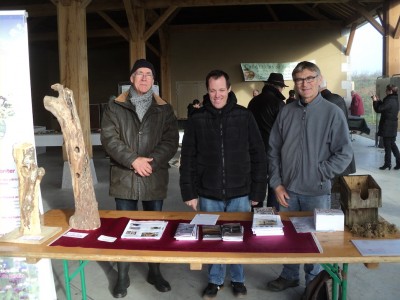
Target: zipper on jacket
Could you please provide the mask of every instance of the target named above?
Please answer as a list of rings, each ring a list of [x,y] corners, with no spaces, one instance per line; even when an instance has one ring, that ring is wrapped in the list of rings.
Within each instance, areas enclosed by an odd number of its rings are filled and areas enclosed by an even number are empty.
[[[222,195],[224,200],[226,197],[226,188],[225,190],[226,183],[225,170],[224,151],[224,147],[223,132],[222,117],[222,113],[223,112],[219,111],[219,122],[221,142],[221,150],[222,168]]]

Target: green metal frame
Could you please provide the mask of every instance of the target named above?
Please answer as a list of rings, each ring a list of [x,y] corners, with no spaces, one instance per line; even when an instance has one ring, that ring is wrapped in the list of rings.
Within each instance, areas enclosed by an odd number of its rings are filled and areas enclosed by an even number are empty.
[[[84,269],[87,264],[90,261],[85,261],[79,260],[79,267],[71,274],[69,274],[69,271],[68,260],[63,260],[64,276],[65,283],[66,287],[66,294],[67,300],[72,300],[71,293],[71,289],[70,284],[72,279],[74,279],[79,273],[81,281],[82,298],[83,300],[87,300],[86,290],[85,271]]]
[[[332,299],[334,300],[338,299],[339,293],[338,295],[339,288],[341,288],[342,294],[342,296],[340,300],[346,300],[347,298],[347,281],[348,267],[348,263],[343,263],[343,268],[341,269],[337,263],[333,264],[321,264],[321,265],[331,276],[333,280],[332,289]]]
[[[320,264],[331,276],[333,280],[332,289],[332,299],[334,300],[338,299],[338,292],[340,286],[342,292],[342,296],[340,300],[347,300],[347,283],[348,263],[343,263],[343,268],[341,269],[337,263],[333,264]],[[63,260],[64,276],[66,288],[66,294],[67,300],[72,300],[71,294],[71,290],[70,283],[79,273],[81,281],[82,297],[83,300],[87,300],[85,274],[84,269],[89,261],[85,261],[79,260],[79,266],[71,275],[69,272],[68,260]]]

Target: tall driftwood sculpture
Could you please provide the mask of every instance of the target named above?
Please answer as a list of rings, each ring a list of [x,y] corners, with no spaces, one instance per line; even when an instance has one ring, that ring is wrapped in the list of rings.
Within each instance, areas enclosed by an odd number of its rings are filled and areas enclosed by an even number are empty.
[[[60,125],[63,134],[64,142],[70,168],[75,202],[75,214],[69,219],[69,224],[72,228],[82,230],[92,230],[100,227],[100,219],[98,209],[98,204],[95,197],[89,158],[85,145],[80,121],[78,116],[72,91],[60,84],[55,84],[50,87],[59,93],[58,98],[47,96],[44,97],[44,107],[56,117]]]
[[[45,173],[44,169],[37,166],[34,146],[30,143],[20,143],[13,146],[13,155],[17,171],[19,184],[18,189],[20,212],[20,227],[0,237],[0,242],[6,242],[32,244],[38,244],[42,243],[60,231],[61,231],[61,227],[54,227],[42,226],[41,222],[39,206],[39,189],[40,183]]]
[[[38,168],[35,158],[35,150],[32,144],[26,143],[14,144],[13,153],[14,160],[16,164],[19,181],[19,200],[21,216],[20,217],[20,233],[24,235],[37,235],[41,233],[40,215],[39,208],[39,195],[38,195],[40,183],[45,173],[44,168]]]

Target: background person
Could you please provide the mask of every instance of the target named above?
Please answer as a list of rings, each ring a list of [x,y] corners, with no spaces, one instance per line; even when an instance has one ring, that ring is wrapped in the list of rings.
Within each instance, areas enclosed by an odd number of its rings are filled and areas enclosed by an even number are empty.
[[[295,101],[296,101],[296,99],[295,90],[289,90],[289,96],[286,100],[286,104],[289,104]]]
[[[383,139],[383,143],[385,151],[384,161],[384,165],[378,169],[384,170],[387,169],[391,170],[391,152],[395,156],[396,162],[395,170],[400,170],[400,155],[399,150],[396,144],[396,140],[398,125],[398,113],[399,109],[398,94],[398,89],[395,85],[389,84],[386,88],[386,96],[381,102],[376,95],[372,97],[374,111],[382,114],[379,123],[378,132],[378,136],[381,136]]]
[[[346,104],[344,98],[337,94],[331,92],[327,87],[327,83],[325,79],[321,80],[320,88],[320,92],[323,98],[336,105],[341,109],[345,116],[347,123],[348,117],[348,112]],[[355,159],[354,154],[350,163],[346,169],[340,174],[334,178],[332,186],[333,185],[338,184],[338,179],[340,176],[344,176],[352,174],[356,172],[356,168]]]
[[[350,112],[352,116],[356,116],[359,117],[363,115],[364,115],[364,107],[362,99],[360,95],[353,90],[352,92],[351,90],[351,95],[352,99],[350,107]]]
[[[254,97],[259,95],[260,93],[258,89],[254,89],[252,95]]]
[[[189,104],[187,108],[187,118],[189,118],[194,111],[199,108],[200,108],[201,105],[199,100],[198,99],[194,99],[192,102],[192,103]]]
[[[299,101],[285,106],[281,110],[273,126],[269,141],[268,159],[270,182],[271,186],[275,191],[277,199],[280,205],[280,211],[311,211],[317,208],[324,208],[329,209],[331,205],[331,179],[343,172],[350,162],[353,155],[351,143],[348,132],[348,126],[344,115],[337,106],[327,101],[320,95],[319,90],[322,78],[320,70],[313,62],[302,61],[293,69],[292,76]],[[299,285],[299,264],[284,264],[280,277],[266,284],[269,290],[277,292]],[[321,266],[317,264],[304,264],[306,285],[321,271]]]
[[[116,210],[138,210],[138,201],[142,201],[143,211],[161,211],[167,193],[169,160],[174,156],[177,150],[179,138],[177,120],[171,106],[152,91],[152,86],[154,82],[155,70],[151,63],[143,59],[138,59],[134,64],[130,73],[131,86],[128,91],[120,95],[116,99],[109,102],[104,112],[102,120],[101,141],[104,148],[110,157],[110,196],[115,197]],[[130,263],[117,262],[118,279],[113,291],[113,297],[118,298],[126,297],[130,282],[128,274]],[[149,269],[147,281],[155,286],[158,291],[165,292],[171,289],[170,284],[161,276],[159,263],[149,263]]]
[[[261,136],[253,116],[247,109],[237,104],[236,96],[231,90],[231,86],[228,74],[220,70],[213,70],[206,76],[206,86],[208,93],[201,109],[188,119],[182,143],[180,173],[180,184],[182,200],[196,211],[198,203],[201,211],[212,212],[250,212],[250,200],[253,205],[264,200],[266,191],[266,156]],[[203,299],[211,299],[216,297],[219,289],[223,287],[226,273],[226,265],[214,264],[208,266],[208,284],[203,293]],[[244,284],[245,280],[243,266],[239,264],[230,264],[231,285],[235,296],[240,297],[247,294],[247,290]]]
[[[281,93],[286,86],[282,74],[278,73],[271,73],[262,90],[261,94],[253,98],[248,104],[248,108],[252,113],[256,121],[262,137],[266,152],[268,148],[268,142],[271,130],[279,111],[285,104],[285,96]],[[273,188],[268,187],[267,207],[274,207],[279,212],[279,205],[276,200]],[[260,202],[256,207],[262,207],[264,203]]]

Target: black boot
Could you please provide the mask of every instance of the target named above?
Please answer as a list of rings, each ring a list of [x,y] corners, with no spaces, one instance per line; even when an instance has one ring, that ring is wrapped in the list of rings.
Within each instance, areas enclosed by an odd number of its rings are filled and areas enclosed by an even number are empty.
[[[166,292],[171,290],[171,286],[170,285],[163,277],[160,271],[160,264],[158,263],[148,263],[149,267],[148,277],[147,278],[147,282],[155,286],[156,289],[160,292]]]
[[[127,294],[127,289],[130,285],[130,281],[128,273],[129,271],[130,263],[123,262],[119,262],[117,263],[118,273],[118,277],[117,282],[114,288],[112,293],[114,298],[122,298],[126,296]]]

